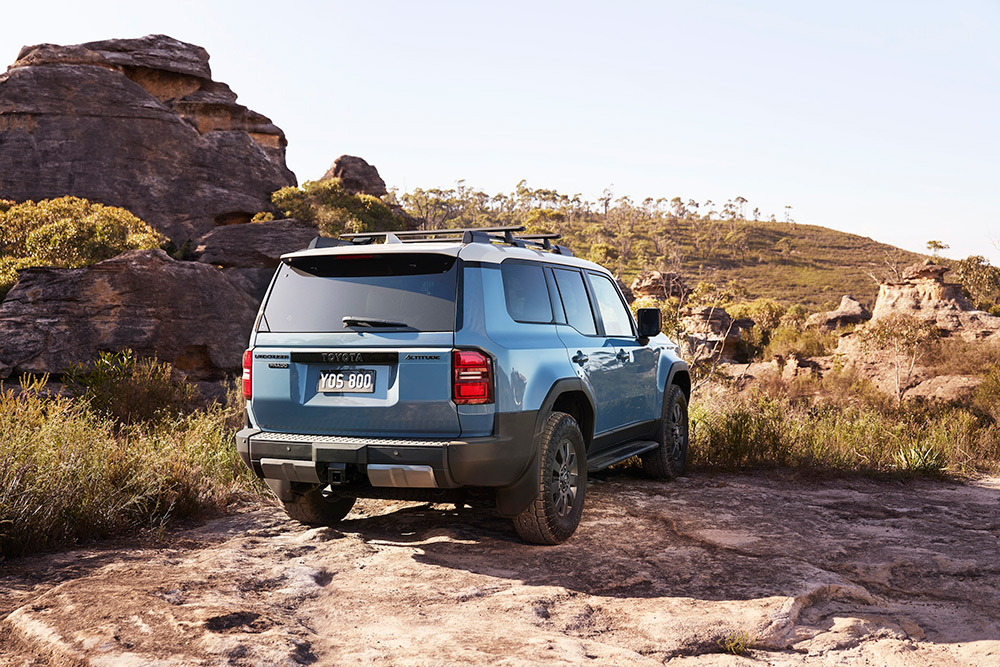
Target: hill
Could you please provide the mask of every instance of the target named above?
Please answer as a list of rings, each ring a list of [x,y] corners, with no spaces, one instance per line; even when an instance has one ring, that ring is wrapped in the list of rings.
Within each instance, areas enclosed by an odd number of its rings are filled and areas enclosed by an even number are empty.
[[[699,203],[692,200],[652,198],[636,203],[626,197],[615,198],[608,192],[594,203],[546,189],[531,189],[522,181],[512,193],[492,195],[460,185],[453,189],[417,190],[397,196],[398,200],[410,215],[425,220],[428,227],[469,227],[505,224],[523,224],[533,231],[554,231],[563,234],[563,243],[577,253],[609,267],[627,283],[645,268],[678,272],[691,287],[702,281],[722,284],[736,279],[751,298],[770,297],[787,306],[796,303],[815,310],[832,309],[846,293],[871,306],[878,290],[875,278],[887,278],[900,267],[923,260],[925,256],[845,232],[788,221],[749,219],[744,214],[748,200],[738,196],[716,210],[712,202]],[[754,208],[754,218],[761,218],[759,210]]]

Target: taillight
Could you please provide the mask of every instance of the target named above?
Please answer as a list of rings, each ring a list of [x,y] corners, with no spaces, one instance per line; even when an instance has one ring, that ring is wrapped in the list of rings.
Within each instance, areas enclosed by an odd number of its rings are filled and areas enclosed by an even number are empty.
[[[491,359],[481,352],[470,350],[453,350],[453,399],[456,404],[484,404],[493,402],[493,376]]]
[[[248,400],[252,398],[252,349],[248,349],[243,353],[242,370],[242,389],[243,397]]]

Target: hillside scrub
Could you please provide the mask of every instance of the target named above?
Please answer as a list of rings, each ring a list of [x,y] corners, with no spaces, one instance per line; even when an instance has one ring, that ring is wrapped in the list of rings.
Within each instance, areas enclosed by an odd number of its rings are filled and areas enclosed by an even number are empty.
[[[235,454],[232,437],[243,415],[237,398],[232,398],[226,405],[214,404],[181,416],[124,424],[108,415],[128,412],[119,405],[108,412],[95,409],[90,400],[47,395],[44,380],[23,384],[19,391],[0,384],[0,559],[58,547],[65,547],[87,539],[152,530],[157,531],[181,518],[221,512],[231,505],[260,497],[262,489]],[[127,394],[118,391],[120,401],[128,401]]]
[[[815,394],[815,387],[799,394],[780,380],[773,380],[766,389],[757,388],[735,395],[729,390],[694,401],[691,414],[694,434],[691,463],[696,469],[739,470],[783,467],[830,472],[909,476],[949,474],[963,475],[1000,472],[1000,426],[991,418],[966,407],[906,402],[898,408],[886,406],[883,399],[872,394],[843,397],[838,401],[801,399],[804,394]]]
[[[55,199],[18,203],[0,199],[0,298],[6,295],[17,279],[17,270],[35,266],[47,266],[73,268],[87,266],[113,257],[127,250],[157,248],[166,243],[166,238],[127,210],[90,202],[81,198],[68,196]]]
[[[425,221],[425,228],[470,227],[493,225],[525,225],[529,232],[558,232],[574,254],[603,264],[627,283],[640,272],[649,269],[682,273],[692,286],[702,280],[722,285],[738,279],[754,297],[765,297],[786,305],[798,302],[814,310],[834,308],[844,293],[871,303],[878,290],[871,276],[921,260],[925,257],[858,236],[820,227],[796,223],[788,214],[782,221],[755,208],[743,197],[735,197],[720,205],[675,197],[647,198],[639,202],[607,190],[594,201],[544,188],[531,188],[522,180],[511,193],[486,193],[459,182],[455,189],[417,189],[403,194],[391,192],[388,200],[400,203],[407,213]],[[855,262],[845,263],[845,258],[860,258]]]

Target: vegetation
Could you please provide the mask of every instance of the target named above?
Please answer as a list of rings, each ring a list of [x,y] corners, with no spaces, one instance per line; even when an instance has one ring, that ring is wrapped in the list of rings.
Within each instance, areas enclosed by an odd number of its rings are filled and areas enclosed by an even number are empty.
[[[393,231],[405,229],[406,218],[378,198],[364,193],[351,193],[345,190],[339,178],[320,181],[307,181],[300,187],[288,186],[272,194],[272,202],[288,217],[316,224],[324,235],[334,237],[344,233],[354,233],[368,231]],[[267,215],[259,215],[254,218],[258,221],[269,219]]]
[[[797,303],[814,310],[833,308],[844,293],[871,304],[878,288],[872,277],[922,259],[921,255],[911,253],[858,236],[794,222],[789,215],[779,222],[775,215],[765,216],[743,197],[736,197],[719,206],[710,201],[702,203],[677,197],[634,201],[607,190],[594,202],[577,195],[567,196],[554,190],[529,188],[523,180],[511,193],[489,194],[469,187],[460,181],[454,189],[421,189],[389,196],[411,215],[424,221],[428,228],[519,224],[533,231],[553,231],[563,234],[563,243],[577,254],[607,266],[626,282],[645,269],[680,272],[691,286],[701,282],[727,284],[736,279],[752,297],[768,298],[787,306]],[[845,263],[845,258],[866,258]]]
[[[161,531],[177,519],[213,513],[260,495],[260,487],[236,456],[232,436],[243,420],[239,394],[234,389],[227,404],[213,404],[180,416],[157,410],[135,413],[132,395],[141,376],[150,379],[163,392],[171,382],[175,396],[190,396],[190,390],[180,381],[169,380],[169,367],[154,362],[118,363],[119,359],[109,364],[100,363],[87,370],[88,386],[79,399],[48,395],[44,379],[23,382],[19,388],[0,385],[0,559],[73,544],[82,540],[130,533],[141,530]],[[113,415],[128,415],[125,423]],[[122,373],[123,364],[133,370]]]
[[[882,394],[856,378],[835,376],[818,380],[796,380],[788,383],[775,376],[758,387],[741,393],[727,392],[701,398],[693,404],[691,416],[693,422],[692,465],[703,468],[738,470],[783,467],[856,473],[902,475],[1000,473],[1000,427],[995,419],[963,406],[913,403],[887,404]],[[996,396],[997,387],[986,390]]]
[[[124,209],[96,204],[80,198],[67,196],[56,199],[22,203],[0,200],[0,298],[4,297],[17,280],[17,270],[34,266],[78,267],[90,265],[115,256],[126,250],[159,247],[166,242],[165,238],[140,219]]]

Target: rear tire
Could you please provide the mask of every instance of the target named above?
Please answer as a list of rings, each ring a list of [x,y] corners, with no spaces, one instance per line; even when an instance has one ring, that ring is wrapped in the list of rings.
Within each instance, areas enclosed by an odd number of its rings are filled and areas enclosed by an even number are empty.
[[[294,499],[290,501],[282,501],[285,510],[289,517],[301,523],[309,525],[333,525],[342,520],[351,511],[356,499],[352,497],[343,497],[324,491],[325,487],[321,485],[301,494],[296,493]]]
[[[543,430],[539,446],[539,465],[536,473],[538,480],[538,494],[529,506],[514,519],[515,528],[522,539],[530,543],[552,545],[563,542],[575,532],[581,518],[587,483],[586,448],[579,426],[571,415],[554,411],[549,417]]]
[[[646,473],[657,479],[666,480],[673,479],[683,474],[686,468],[689,440],[688,405],[686,396],[679,386],[671,384],[668,388],[664,400],[661,423],[660,446],[641,455],[643,467]]]

